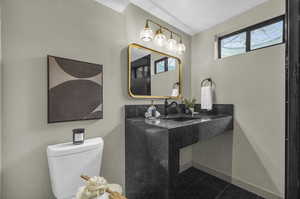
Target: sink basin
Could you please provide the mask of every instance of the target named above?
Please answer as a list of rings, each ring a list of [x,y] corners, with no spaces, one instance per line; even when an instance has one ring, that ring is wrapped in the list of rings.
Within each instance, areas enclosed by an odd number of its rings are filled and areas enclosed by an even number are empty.
[[[175,115],[173,115],[161,116],[160,119],[165,120],[170,120],[174,121],[181,122],[200,119],[203,120],[207,120],[216,119],[220,117],[222,117],[222,115],[205,115],[199,114],[193,115],[177,114]]]
[[[179,118],[174,118],[170,120],[176,121],[180,121],[178,122],[183,121],[188,121],[197,119],[199,118],[195,118],[183,117],[177,117]]]
[[[175,118],[177,119],[173,119],[173,121],[180,121],[178,122],[183,121],[188,121],[198,119],[196,118]]]
[[[161,119],[168,120],[176,121],[181,122],[193,120],[197,119],[201,119],[202,118],[190,116],[186,115],[187,116],[181,115],[177,116],[165,116],[161,117]]]

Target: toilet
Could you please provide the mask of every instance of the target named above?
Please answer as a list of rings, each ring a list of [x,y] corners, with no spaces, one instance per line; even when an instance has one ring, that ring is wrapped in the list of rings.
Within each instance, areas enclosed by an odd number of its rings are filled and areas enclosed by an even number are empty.
[[[84,180],[80,178],[80,175],[95,176],[99,176],[100,174],[101,165],[103,150],[104,142],[102,138],[86,139],[84,144],[78,145],[73,145],[73,143],[66,143],[48,146],[47,151],[48,163],[52,189],[54,196],[58,199],[74,199],[79,188],[85,185]]]

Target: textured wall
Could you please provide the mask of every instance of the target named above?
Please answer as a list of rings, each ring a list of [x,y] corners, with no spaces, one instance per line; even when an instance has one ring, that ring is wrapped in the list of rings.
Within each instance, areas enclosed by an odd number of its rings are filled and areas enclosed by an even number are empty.
[[[197,144],[193,148],[193,161],[198,165],[234,178],[234,181],[241,183],[250,187],[274,193],[275,195],[282,196],[284,191],[284,140],[285,130],[284,126],[285,108],[285,46],[284,44],[251,52],[246,54],[234,56],[222,59],[215,59],[215,45],[214,40],[216,35],[230,32],[262,21],[283,14],[285,9],[284,1],[280,0],[271,0],[241,15],[194,36],[192,40],[192,95],[200,100],[200,81],[205,78],[210,77],[216,82],[216,102],[220,104],[235,104],[235,128],[234,132]]]
[[[4,172],[3,195],[2,199],[31,199],[54,198],[51,192],[46,153],[47,145],[70,141],[72,128],[86,127],[87,137],[103,136],[105,141],[102,174],[111,182],[124,184],[124,113],[123,104],[150,103],[149,101],[129,99],[127,95],[127,45],[132,42],[137,42],[140,30],[144,25],[146,17],[159,21],[135,6],[129,6],[124,13],[118,13],[91,0],[3,0],[3,79],[3,113],[5,117],[3,121],[3,166]],[[89,62],[103,64],[104,68],[104,120],[51,124],[47,124],[47,54],[76,59]],[[187,83],[189,80],[190,36],[184,35],[188,51],[183,58]],[[185,91],[189,95],[189,87],[185,83]]]

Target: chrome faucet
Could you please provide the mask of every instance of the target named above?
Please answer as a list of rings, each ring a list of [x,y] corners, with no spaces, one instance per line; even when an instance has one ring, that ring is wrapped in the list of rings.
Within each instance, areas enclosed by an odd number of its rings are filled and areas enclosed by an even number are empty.
[[[168,114],[168,108],[174,105],[175,105],[176,108],[178,105],[178,103],[174,101],[169,104],[168,101],[168,100],[166,97],[164,104],[164,113],[166,117]]]

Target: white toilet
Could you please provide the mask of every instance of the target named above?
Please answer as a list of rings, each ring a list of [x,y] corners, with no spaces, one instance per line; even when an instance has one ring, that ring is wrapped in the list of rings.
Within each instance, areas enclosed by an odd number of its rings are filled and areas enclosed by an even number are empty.
[[[75,198],[78,188],[84,185],[84,181],[80,177],[80,175],[95,176],[99,176],[100,174],[101,163],[104,143],[102,138],[96,138],[92,139],[85,140],[84,144],[80,145],[73,145],[73,143],[66,143],[48,146],[47,150],[48,162],[49,167],[52,190],[56,199],[71,199]]]

